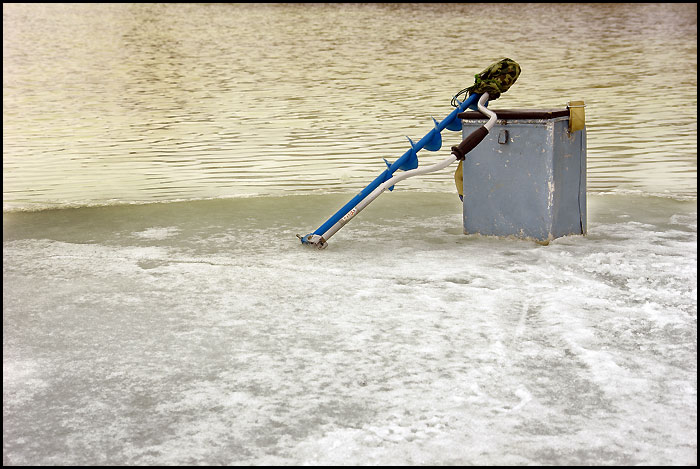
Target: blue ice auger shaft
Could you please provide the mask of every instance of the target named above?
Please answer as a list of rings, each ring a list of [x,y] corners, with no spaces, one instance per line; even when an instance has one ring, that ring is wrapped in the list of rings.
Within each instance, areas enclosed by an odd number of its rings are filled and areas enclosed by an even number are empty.
[[[436,126],[415,144],[409,137],[411,148],[392,164],[384,160],[388,167],[367,186],[341,208],[315,231],[303,237],[297,235],[303,244],[310,244],[322,248],[326,246],[326,242],[329,236],[323,236],[345,217],[354,215],[353,209],[364,199],[382,184],[392,178],[396,170],[410,171],[418,167],[417,152],[424,148],[430,151],[438,151],[442,145],[441,133],[445,128],[455,131],[461,131],[461,122],[457,115],[470,107],[475,107],[481,94],[470,94],[467,99],[459,104],[448,116],[439,123],[433,119]],[[393,189],[392,185],[389,190]]]

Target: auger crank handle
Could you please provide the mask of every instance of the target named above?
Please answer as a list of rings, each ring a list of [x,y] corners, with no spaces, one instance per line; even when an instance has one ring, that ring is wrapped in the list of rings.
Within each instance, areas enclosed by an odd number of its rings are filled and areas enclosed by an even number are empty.
[[[489,121],[466,137],[459,145],[451,147],[451,152],[457,160],[464,160],[466,155],[478,145],[488,134],[495,123],[497,118],[496,114],[485,107],[484,103],[488,100],[489,96],[488,92],[483,93],[478,102],[478,110],[489,117]]]

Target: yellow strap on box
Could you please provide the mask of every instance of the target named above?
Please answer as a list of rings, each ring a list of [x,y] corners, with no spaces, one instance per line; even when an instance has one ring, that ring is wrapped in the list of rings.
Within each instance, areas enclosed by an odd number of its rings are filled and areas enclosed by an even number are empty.
[[[579,101],[571,101],[567,103],[567,107],[570,111],[569,124],[569,132],[572,133],[581,130],[585,127],[585,104],[583,100]]]

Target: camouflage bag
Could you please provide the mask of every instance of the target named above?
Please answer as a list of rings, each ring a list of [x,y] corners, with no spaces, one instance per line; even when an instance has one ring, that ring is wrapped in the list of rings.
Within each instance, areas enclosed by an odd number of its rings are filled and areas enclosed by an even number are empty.
[[[500,95],[508,90],[517,79],[521,71],[521,69],[518,63],[508,58],[504,58],[488,67],[480,73],[475,75],[475,84],[467,88],[470,93],[481,94],[485,92],[489,92],[489,101],[497,99]]]

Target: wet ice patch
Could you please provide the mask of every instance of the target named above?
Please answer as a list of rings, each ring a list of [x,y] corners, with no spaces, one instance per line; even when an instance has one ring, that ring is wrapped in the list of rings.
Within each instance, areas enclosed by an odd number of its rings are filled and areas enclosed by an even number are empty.
[[[154,227],[141,231],[132,233],[134,237],[143,239],[152,240],[162,240],[170,238],[178,234],[181,230],[176,227]]]
[[[673,225],[679,225],[686,228],[686,229],[697,230],[697,213],[693,214],[675,214],[670,217],[669,223]]]

